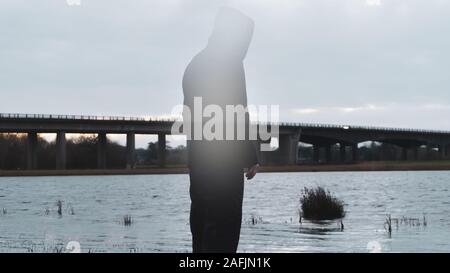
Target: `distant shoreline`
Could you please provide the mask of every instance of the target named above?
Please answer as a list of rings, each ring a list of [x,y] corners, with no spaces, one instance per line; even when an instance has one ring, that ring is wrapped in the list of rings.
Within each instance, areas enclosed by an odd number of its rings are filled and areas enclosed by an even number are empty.
[[[275,166],[262,166],[259,172],[355,172],[378,171],[437,171],[450,170],[450,161],[408,161],[404,162],[398,161],[380,161],[378,162],[363,162],[355,164],[319,164]],[[162,174],[187,174],[189,169],[185,167],[176,166],[161,168],[156,167],[146,168],[124,169],[117,169],[97,170],[98,169],[85,170],[0,170],[0,177],[45,176],[83,176],[106,175],[139,175]]]

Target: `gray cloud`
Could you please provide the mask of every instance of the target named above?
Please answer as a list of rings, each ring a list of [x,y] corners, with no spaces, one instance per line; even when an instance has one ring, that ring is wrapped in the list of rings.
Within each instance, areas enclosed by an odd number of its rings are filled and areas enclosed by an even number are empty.
[[[4,0],[0,5],[0,112],[138,115],[169,114],[174,105],[182,102],[181,79],[185,64],[206,44],[217,9],[223,5],[233,6],[250,15],[256,22],[255,36],[246,61],[249,102],[253,104],[280,104],[282,120],[297,121],[388,125],[443,129],[450,129],[450,122],[443,117],[449,114],[448,108],[413,108],[418,105],[449,105],[450,38],[447,34],[450,27],[450,2],[441,0],[420,1],[414,0],[370,1],[376,5],[368,5],[366,0],[327,1],[323,0],[252,0],[230,1],[208,0],[111,1],[103,0],[81,0],[81,6],[68,6],[64,0]],[[366,109],[369,105],[380,107],[374,110]]]

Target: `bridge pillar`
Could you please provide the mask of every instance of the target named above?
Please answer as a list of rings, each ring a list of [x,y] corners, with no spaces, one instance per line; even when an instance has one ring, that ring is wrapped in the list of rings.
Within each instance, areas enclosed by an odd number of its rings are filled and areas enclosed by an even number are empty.
[[[37,133],[33,132],[27,134],[27,169],[29,170],[33,170],[37,169],[37,151],[38,137]]]
[[[320,148],[322,148],[318,145],[313,145],[313,161],[314,163],[318,163],[320,160]]]
[[[402,153],[401,160],[406,161],[408,160],[408,148],[406,147],[402,147]]]
[[[61,131],[57,133],[56,142],[56,169],[61,170],[67,169],[66,168],[66,139],[65,132]]]
[[[429,160],[433,159],[433,147],[431,145],[427,145],[426,148],[426,159]]]
[[[261,166],[262,165],[264,164],[263,159],[263,152],[261,151],[261,147],[262,143],[259,141],[257,141],[256,144],[256,151],[258,160]]]
[[[325,146],[325,155],[326,161],[327,163],[331,163],[332,159],[332,145],[329,145]]]
[[[448,159],[449,157],[449,153],[450,145],[445,145],[445,153],[444,151],[445,155],[445,159]]]
[[[356,143],[357,144],[353,144],[352,147],[352,158],[353,162],[357,162],[359,161],[359,157],[358,144]]]
[[[300,137],[300,133],[295,133],[293,134],[280,135],[279,138],[279,148],[281,160],[283,164],[287,164],[291,165],[299,163],[298,162],[298,145]]]
[[[264,144],[270,144],[270,138],[269,141],[260,141],[262,140],[256,141],[257,154],[259,161],[261,165],[270,164],[271,164],[273,160],[272,159],[274,152],[272,151],[261,151],[261,146]]]
[[[97,146],[97,165],[99,169],[106,169],[106,154],[107,142],[107,138],[106,133],[98,133]]]
[[[346,145],[344,143],[340,143],[340,161],[342,162],[346,162]]]
[[[415,147],[413,151],[414,153],[414,160],[417,160],[415,161],[419,160],[419,153],[420,147]]]
[[[131,169],[135,167],[135,133],[127,133],[126,150],[126,167],[127,169]]]
[[[166,164],[166,135],[164,134],[158,134],[158,159],[159,165],[160,167],[164,167]]]
[[[445,146],[443,145],[439,145],[439,159],[441,160],[445,159]]]

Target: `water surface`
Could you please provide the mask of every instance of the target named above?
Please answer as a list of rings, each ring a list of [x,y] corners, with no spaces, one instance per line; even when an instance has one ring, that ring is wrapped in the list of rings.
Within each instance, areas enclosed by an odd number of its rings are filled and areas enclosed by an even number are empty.
[[[288,173],[261,173],[251,182],[246,182],[242,230],[239,252],[366,252],[379,247],[384,252],[450,252],[450,171],[438,172],[370,172]],[[190,204],[188,192],[188,175],[134,175],[126,176],[18,177],[14,178],[0,177],[0,252],[57,252],[65,249],[66,244],[71,241],[79,241],[83,252],[190,252],[189,208]],[[299,223],[299,199],[302,189],[311,186],[324,186],[345,202],[347,214],[343,221],[345,230],[341,231],[337,222],[321,225],[304,221]],[[388,213],[395,218],[419,218],[420,225],[404,224],[394,225],[391,237],[383,226]],[[57,200],[63,200],[62,216],[57,213]],[[131,215],[132,225],[124,225],[124,215]],[[423,226],[423,215],[427,223]]]

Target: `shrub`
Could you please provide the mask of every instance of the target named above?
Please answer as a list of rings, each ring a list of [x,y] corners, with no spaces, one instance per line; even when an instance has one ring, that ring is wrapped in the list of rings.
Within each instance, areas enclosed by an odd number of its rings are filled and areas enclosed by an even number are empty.
[[[331,220],[343,218],[345,217],[344,205],[343,202],[334,196],[327,190],[321,187],[313,188],[309,189],[305,187],[302,195],[300,201],[302,213],[301,217],[311,220]]]

